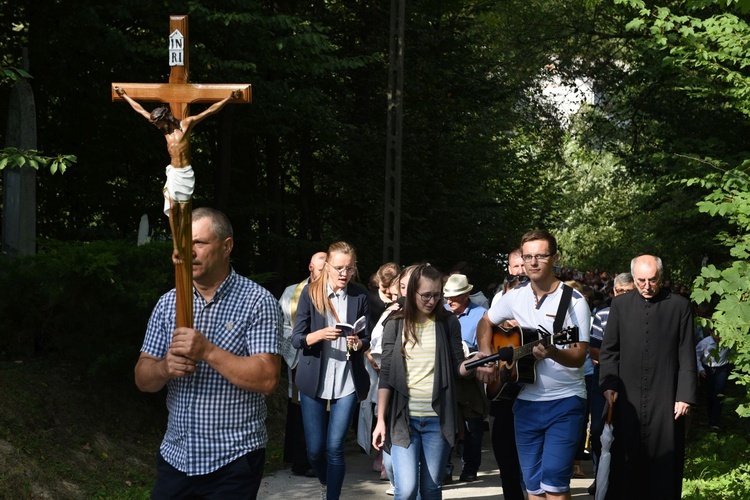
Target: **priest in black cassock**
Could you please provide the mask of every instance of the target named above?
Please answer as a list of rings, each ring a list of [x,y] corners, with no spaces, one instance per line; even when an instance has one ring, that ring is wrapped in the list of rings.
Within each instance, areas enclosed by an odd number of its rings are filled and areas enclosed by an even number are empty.
[[[643,255],[632,259],[631,270],[637,290],[613,298],[600,355],[600,385],[609,404],[613,405],[614,442],[607,499],[655,499],[680,499],[684,466],[686,417],[697,398],[697,372],[693,334],[693,319],[689,300],[660,286],[664,270],[660,258],[649,255]]]

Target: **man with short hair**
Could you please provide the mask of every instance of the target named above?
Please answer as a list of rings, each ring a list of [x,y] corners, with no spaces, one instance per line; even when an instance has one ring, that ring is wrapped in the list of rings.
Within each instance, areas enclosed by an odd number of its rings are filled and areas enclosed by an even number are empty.
[[[284,461],[291,463],[292,474],[313,478],[317,476],[308,461],[298,389],[294,381],[300,351],[292,347],[291,336],[300,295],[305,286],[316,279],[322,273],[326,259],[326,252],[317,252],[312,256],[308,266],[309,276],[299,283],[292,284],[285,289],[279,300],[283,315],[283,329],[280,341],[281,353],[287,366],[288,380],[288,400],[286,424],[286,430],[284,438]]]
[[[488,413],[488,404],[483,385],[473,377],[472,378],[456,380],[456,390],[459,409],[462,415],[463,429],[463,451],[462,455],[463,467],[459,480],[463,482],[474,482],[477,478],[477,473],[481,465],[481,449],[484,427],[484,420]],[[485,307],[476,304],[469,298],[473,285],[469,283],[467,276],[460,274],[452,274],[448,279],[443,288],[443,295],[446,301],[445,308],[453,313],[460,322],[462,339],[470,352],[477,351],[476,334],[477,325],[487,311]],[[452,477],[452,465],[449,458],[448,475]]]
[[[563,328],[577,326],[579,333],[578,342],[563,346],[536,344],[531,352],[536,360],[536,377],[534,382],[524,385],[513,406],[518,453],[529,500],[570,499],[570,483],[572,466],[578,442],[579,431],[584,419],[586,404],[586,393],[583,370],[590,330],[590,310],[584,297],[573,289],[567,305],[563,303],[559,321]],[[503,295],[490,309],[479,324],[477,331],[478,343],[483,356],[491,353],[492,327],[514,318],[522,328],[537,329],[541,327],[552,333],[566,286],[555,275],[554,268],[559,258],[556,239],[547,230],[528,231],[522,238],[521,247],[525,271],[530,281]],[[478,378],[491,383],[496,377],[495,368],[484,366],[477,369]]]
[[[509,253],[508,257],[507,276],[504,281],[503,285],[513,281],[511,277],[521,277],[525,278],[524,262],[522,258],[522,252],[520,248],[517,248]],[[494,304],[505,292],[505,285],[493,296],[491,303]],[[524,280],[519,280],[512,286],[515,286]]]
[[[135,368],[135,383],[142,392],[156,392],[167,386],[168,424],[158,457],[156,482],[151,498],[173,498],[206,497],[235,499],[256,498],[263,471],[267,438],[265,396],[272,394],[278,384],[280,367],[279,340],[281,313],[278,303],[268,291],[232,270],[230,256],[234,244],[232,227],[225,215],[215,209],[199,208],[192,212],[193,292],[194,328],[176,327],[176,294],[174,289],[161,297],[150,318],[140,356]]]
[[[590,392],[591,396],[590,407],[591,418],[590,427],[590,439],[592,450],[592,457],[595,473],[598,467],[598,463],[601,450],[601,443],[600,439],[603,428],[603,414],[606,401],[599,385],[599,360],[600,350],[610,310],[609,306],[596,311],[593,319],[589,349],[590,358],[594,365],[593,381]],[[614,278],[613,296],[618,296],[634,290],[634,283],[631,273],[620,273]],[[588,493],[594,496],[596,489],[596,480],[588,487]]]
[[[519,460],[529,500],[552,499],[570,499],[570,474],[586,409],[586,387],[583,376],[583,364],[588,344],[591,315],[586,299],[577,290],[571,290],[568,306],[563,305],[560,321],[563,328],[577,326],[580,341],[564,346],[537,344],[533,347],[532,354],[536,360],[536,377],[534,382],[524,385],[513,406]],[[557,241],[547,230],[528,231],[521,240],[521,248],[525,271],[530,281],[505,294],[487,313],[477,327],[477,341],[485,355],[491,352],[488,339],[492,337],[492,326],[514,318],[522,328],[537,329],[541,327],[554,334],[554,325],[565,286],[555,275],[554,267],[558,262]],[[477,368],[477,375],[486,382],[492,382],[496,376],[495,367]]]
[[[490,402],[489,413],[491,417],[491,436],[493,451],[501,477],[504,500],[525,500],[515,435],[514,417],[512,408],[517,392],[517,388],[510,390],[506,390],[495,400]],[[509,253],[507,275],[504,280],[502,289],[494,296],[492,301],[493,305],[503,294],[511,291],[515,287],[528,281],[525,272],[521,249],[517,248]],[[508,329],[518,325],[515,320],[507,320],[501,327]]]
[[[637,292],[613,297],[600,354],[600,386],[608,403],[613,409],[614,441],[611,452],[612,458],[607,499],[659,498],[666,499],[680,499],[684,466],[686,419],[691,405],[696,403],[697,382],[696,359],[693,340],[693,315],[688,300],[662,286],[663,268],[661,259],[652,255],[642,255],[631,260],[631,271]]]

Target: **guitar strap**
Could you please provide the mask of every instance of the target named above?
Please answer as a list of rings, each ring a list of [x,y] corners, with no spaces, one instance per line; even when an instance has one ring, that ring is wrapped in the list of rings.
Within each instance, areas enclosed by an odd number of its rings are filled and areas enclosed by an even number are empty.
[[[559,305],[555,318],[553,326],[553,333],[560,332],[562,329],[566,314],[571,301],[572,293],[573,288],[568,286],[563,283],[562,286],[563,290]]]

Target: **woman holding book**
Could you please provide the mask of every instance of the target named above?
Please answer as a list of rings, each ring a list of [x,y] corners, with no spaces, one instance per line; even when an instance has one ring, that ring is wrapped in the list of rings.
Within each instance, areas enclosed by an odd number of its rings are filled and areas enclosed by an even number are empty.
[[[428,263],[415,268],[409,280],[403,309],[395,314],[385,325],[382,342],[382,352],[378,399],[378,419],[373,435],[373,445],[376,449],[389,448],[394,468],[395,499],[413,499],[432,500],[442,498],[441,484],[448,455],[454,443],[458,427],[458,415],[454,377],[468,375],[462,365],[464,359],[459,321],[442,306],[442,274]]]
[[[365,368],[363,354],[369,347],[369,333],[366,326],[369,309],[367,289],[350,281],[356,272],[356,254],[354,248],[346,242],[336,242],[329,247],[324,270],[319,277],[304,288],[300,296],[292,336],[292,346],[301,350],[294,383],[299,387],[302,414],[309,461],[321,484],[321,498],[339,499],[345,473],[345,439],[357,402],[366,398],[369,388],[369,378]],[[336,324],[354,324],[363,322],[363,330],[345,336]]]

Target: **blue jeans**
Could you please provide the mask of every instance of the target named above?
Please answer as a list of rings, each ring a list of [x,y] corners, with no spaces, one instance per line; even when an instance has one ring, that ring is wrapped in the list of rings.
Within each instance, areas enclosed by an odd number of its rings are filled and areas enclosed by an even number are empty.
[[[439,500],[442,496],[442,479],[445,472],[445,467],[451,447],[447,440],[442,437],[439,417],[410,417],[410,445],[406,448],[394,444],[390,447],[393,464],[395,495],[395,500],[414,500],[420,495],[421,500]]]
[[[330,415],[327,411],[329,400],[318,398],[312,398],[300,393],[303,423],[307,447],[308,459],[320,482],[327,485],[327,498],[335,500],[340,496],[345,474],[345,440],[347,432],[351,424],[357,401],[356,392],[338,399],[330,400]]]
[[[581,425],[585,417],[586,400],[576,396],[556,400],[535,402],[517,399],[513,408],[515,419],[516,438],[519,460],[527,490],[531,494],[542,496],[547,492],[559,494],[569,491],[573,461],[578,443]]]
[[[390,483],[393,484],[393,479],[394,475],[393,470],[393,465],[391,456],[384,448],[382,451],[383,462],[383,466],[385,470]]]

